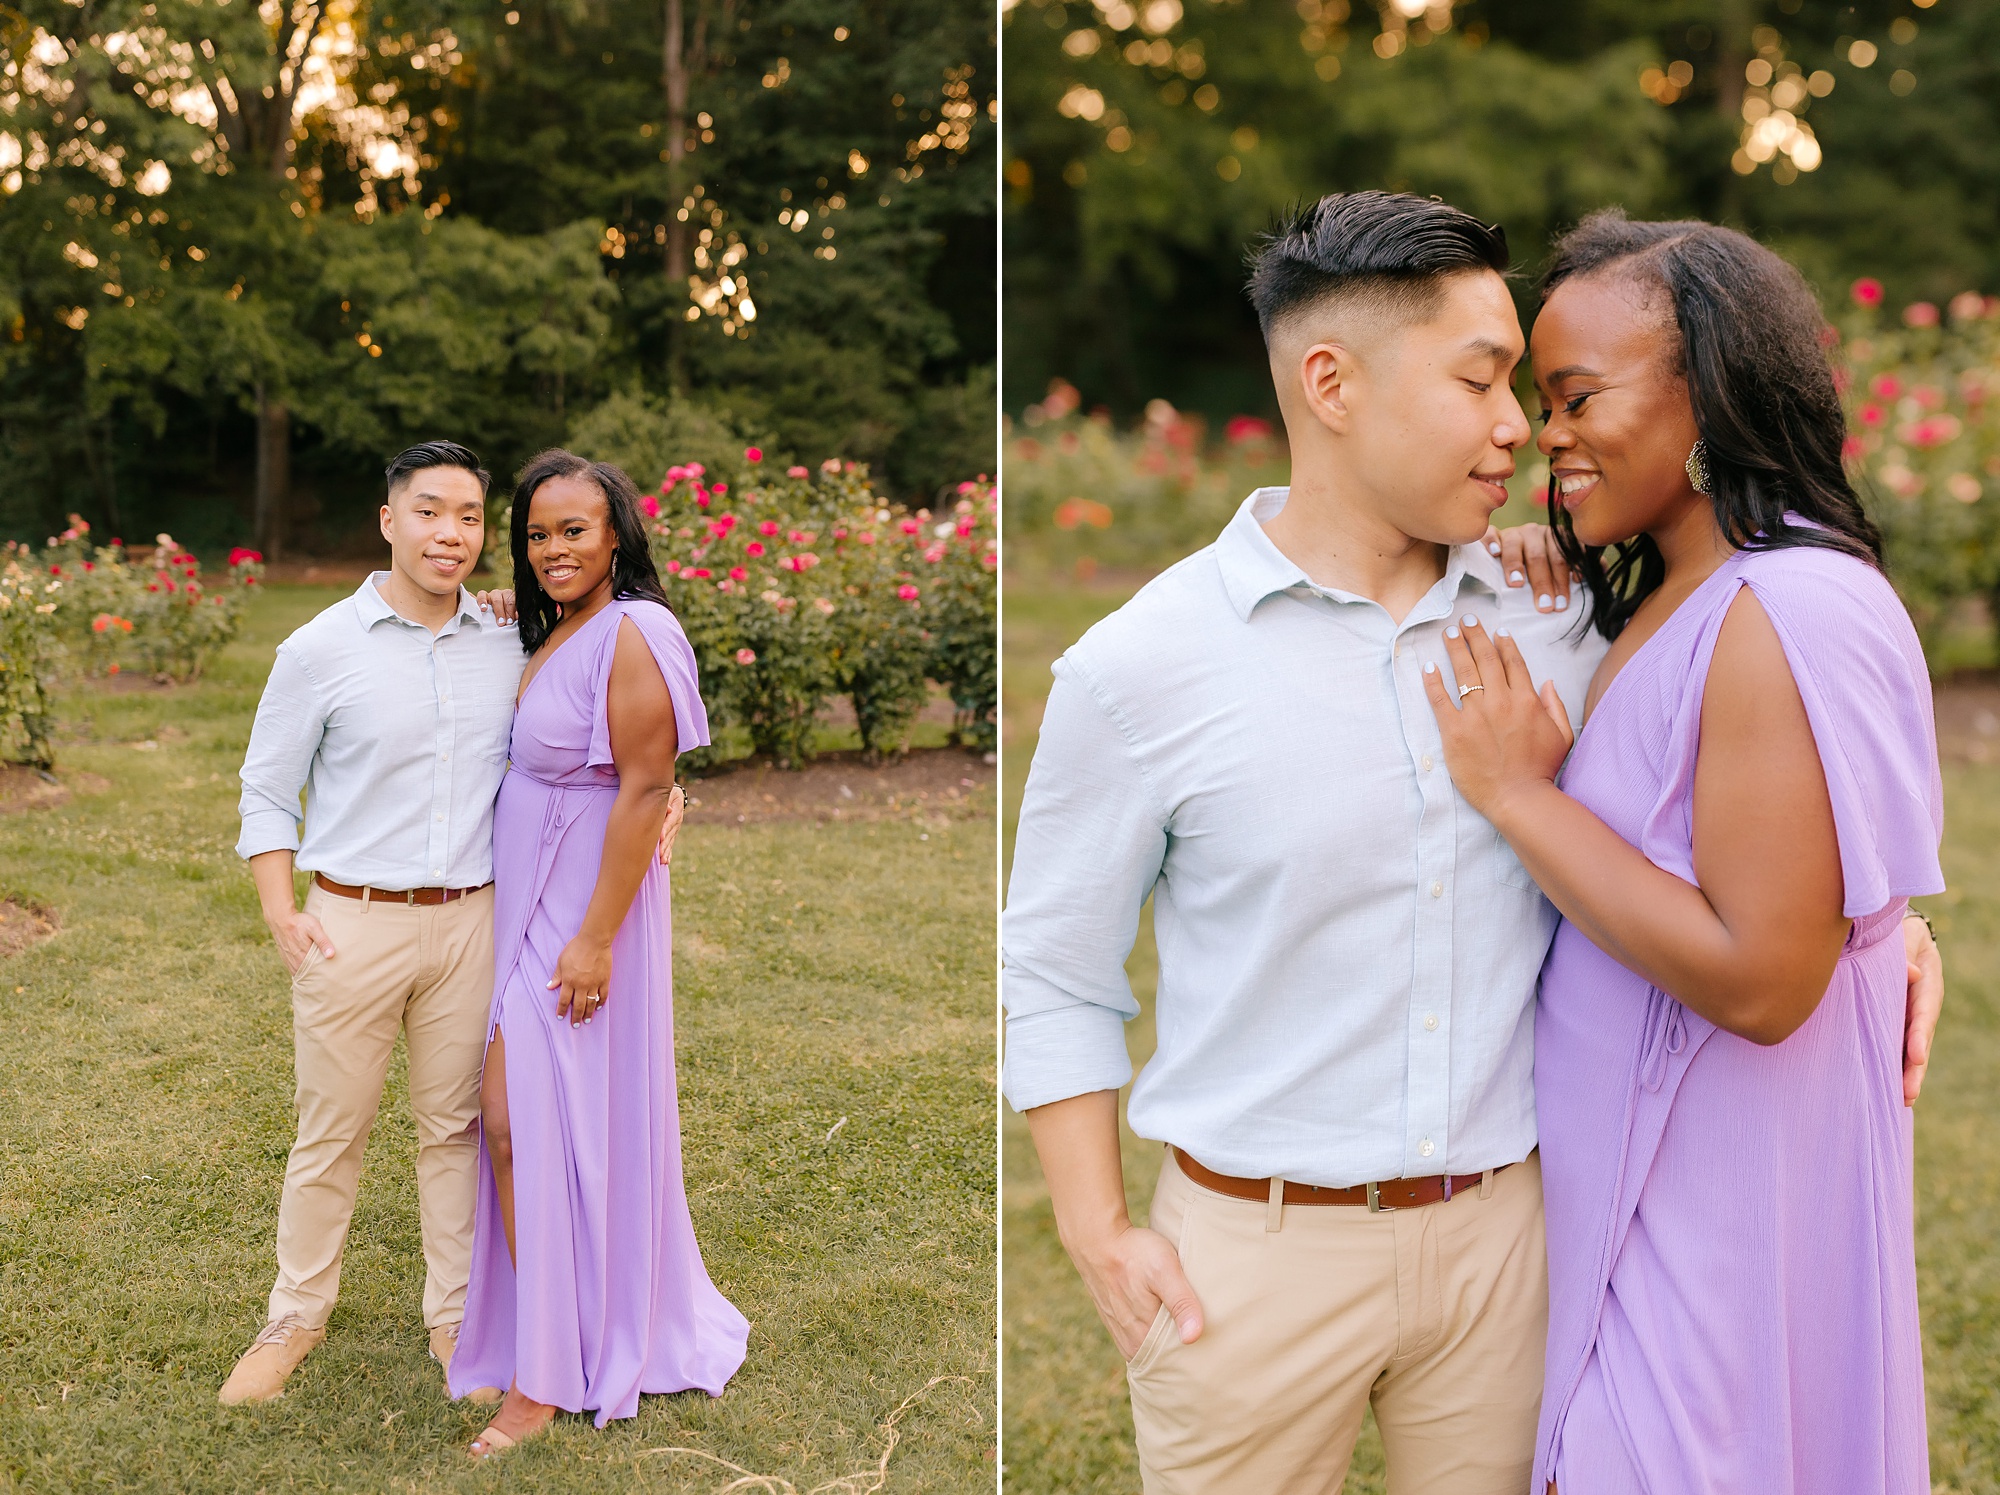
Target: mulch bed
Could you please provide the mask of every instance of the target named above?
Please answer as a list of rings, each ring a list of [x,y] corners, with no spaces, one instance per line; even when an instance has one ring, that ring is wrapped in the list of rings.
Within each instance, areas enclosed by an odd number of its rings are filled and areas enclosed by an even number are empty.
[[[799,771],[779,770],[766,761],[726,766],[689,781],[688,824],[741,824],[782,820],[860,820],[932,815],[959,817],[990,805],[997,770],[985,755],[949,748],[916,750],[872,766],[858,753],[826,754]]]
[[[0,764],[0,814],[52,808],[67,802],[73,793],[95,793],[109,787],[109,781],[95,774],[74,771],[48,776],[33,768],[14,764]]]

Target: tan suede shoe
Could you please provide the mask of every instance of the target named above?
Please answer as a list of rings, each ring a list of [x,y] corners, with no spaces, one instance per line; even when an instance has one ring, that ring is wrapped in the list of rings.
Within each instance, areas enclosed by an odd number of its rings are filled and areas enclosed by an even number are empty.
[[[312,1349],[325,1340],[325,1327],[307,1328],[298,1312],[291,1312],[266,1324],[247,1351],[240,1358],[218,1395],[219,1404],[232,1406],[248,1402],[264,1402],[281,1397],[287,1379]]]
[[[430,1356],[446,1369],[447,1376],[447,1395],[449,1396],[448,1378],[451,1361],[456,1349],[461,1326],[455,1323],[431,1328],[429,1336]],[[494,1405],[503,1399],[504,1389],[495,1387],[480,1387],[468,1392],[464,1399],[476,1405]]]

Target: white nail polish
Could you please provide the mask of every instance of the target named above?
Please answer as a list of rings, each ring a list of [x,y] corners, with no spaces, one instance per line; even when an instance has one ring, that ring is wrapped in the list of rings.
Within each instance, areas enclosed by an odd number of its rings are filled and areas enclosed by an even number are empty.
[[[1566,594],[1557,598],[1555,606],[1557,611],[1567,610],[1570,604],[1570,597]]]
[[[1463,616],[1462,623],[1468,627],[1477,626],[1479,621],[1475,614],[1468,613]]]
[[[1502,552],[1500,544],[1495,543],[1488,544],[1489,553],[1496,557],[1500,556]]]
[[[1495,631],[1496,638],[1505,638],[1511,636],[1508,629],[1502,627]]]
[[[1538,607],[1546,609],[1553,605],[1552,599],[1548,594],[1543,594],[1538,597]]]
[[[1423,668],[1425,675],[1437,674],[1437,665],[1433,662],[1426,662]]]
[[[1517,570],[1509,573],[1508,578],[1509,582],[1516,585],[1520,584],[1524,581],[1524,577],[1523,573]]]
[[[1445,637],[1449,639],[1456,639],[1460,637],[1459,629],[1454,626],[1449,626],[1444,632]]]

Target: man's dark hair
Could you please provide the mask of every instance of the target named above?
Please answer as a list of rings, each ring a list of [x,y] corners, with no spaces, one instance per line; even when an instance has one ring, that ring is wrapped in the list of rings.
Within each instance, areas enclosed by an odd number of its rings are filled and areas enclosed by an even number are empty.
[[[475,453],[463,446],[449,441],[432,441],[418,444],[403,451],[393,458],[385,469],[387,493],[392,496],[407,478],[419,470],[436,467],[456,467],[472,473],[480,483],[483,495],[490,485],[490,474],[484,469]]]
[[[1298,211],[1253,247],[1247,288],[1267,344],[1275,327],[1297,311],[1332,300],[1360,302],[1410,321],[1428,320],[1439,309],[1448,277],[1484,269],[1506,274],[1510,259],[1504,232],[1438,200],[1409,194],[1364,191],[1328,195]]]
[[[1810,287],[1794,266],[1741,232],[1696,220],[1634,223],[1619,208],[1596,212],[1558,238],[1540,289],[1543,305],[1569,280],[1617,274],[1656,299],[1678,343],[1672,372],[1684,379],[1705,457],[1715,521],[1730,545],[1746,551],[1808,546],[1832,549],[1881,566],[1882,542],[1844,466],[1846,419],[1827,353],[1825,318]],[[1665,580],[1665,560],[1648,534],[1608,548],[1582,546],[1552,480],[1548,498],[1551,524],[1563,552],[1587,584],[1590,606],[1585,616],[1607,638],[1616,638],[1642,602]]]

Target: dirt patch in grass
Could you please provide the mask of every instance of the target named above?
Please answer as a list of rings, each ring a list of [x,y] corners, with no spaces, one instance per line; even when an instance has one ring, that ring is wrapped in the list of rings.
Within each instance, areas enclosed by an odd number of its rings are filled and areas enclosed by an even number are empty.
[[[59,927],[59,921],[53,912],[7,900],[0,900],[0,958],[14,955],[55,934]]]
[[[688,824],[741,824],[780,820],[863,820],[931,814],[954,816],[990,808],[996,768],[985,756],[958,749],[915,750],[872,767],[859,753],[826,754],[799,771],[778,770],[766,761],[733,765],[690,780]]]
[[[0,814],[53,808],[67,802],[73,793],[91,794],[109,788],[109,781],[96,774],[77,772],[49,776],[34,768],[21,765],[0,765]]]

